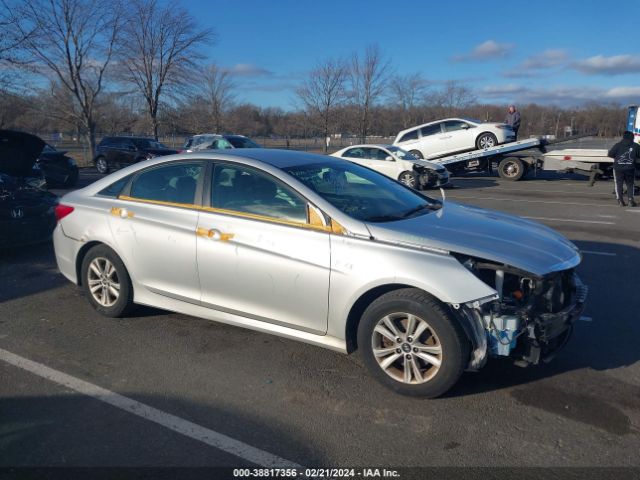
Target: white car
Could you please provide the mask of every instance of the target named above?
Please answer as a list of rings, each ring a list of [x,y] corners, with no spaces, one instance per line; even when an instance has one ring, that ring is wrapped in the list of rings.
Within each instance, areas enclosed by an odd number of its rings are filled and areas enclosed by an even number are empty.
[[[412,188],[419,189],[433,187],[441,187],[449,183],[449,172],[442,166],[435,163],[420,159],[401,148],[391,145],[376,145],[365,144],[352,146],[339,150],[331,155],[365,166],[394,179]]]
[[[393,145],[399,146],[419,158],[434,158],[463,151],[488,148],[516,140],[515,133],[511,127],[503,123],[486,123],[476,120],[461,118],[449,118],[424,124],[401,131],[394,140]]]

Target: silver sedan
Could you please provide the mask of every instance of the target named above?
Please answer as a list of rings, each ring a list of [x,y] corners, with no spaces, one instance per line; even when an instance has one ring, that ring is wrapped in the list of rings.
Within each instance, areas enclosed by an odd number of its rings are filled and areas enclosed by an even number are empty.
[[[58,267],[67,278],[82,287],[91,306],[106,316],[128,316],[138,303],[291,338],[349,354],[358,349],[371,374],[383,384],[401,394],[435,397],[452,387],[465,369],[479,369],[491,356],[510,356],[521,365],[548,360],[566,343],[587,294],[573,270],[582,259],[576,247],[551,229],[519,218],[449,202],[443,204],[367,168],[340,159],[291,151],[245,149],[166,156],[135,164],[65,196],[56,209],[58,223],[53,236]]]

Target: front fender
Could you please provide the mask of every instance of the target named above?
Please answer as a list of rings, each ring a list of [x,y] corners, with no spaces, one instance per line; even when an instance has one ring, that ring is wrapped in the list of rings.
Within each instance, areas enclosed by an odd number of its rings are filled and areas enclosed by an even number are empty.
[[[351,309],[362,296],[375,289],[387,285],[402,285],[423,290],[442,302],[451,305],[459,305],[490,297],[497,297],[497,292],[470,272],[455,257],[443,252],[421,250],[382,243],[366,239],[332,236],[331,243],[331,276],[329,298],[328,334],[341,338],[345,336],[344,323]]]

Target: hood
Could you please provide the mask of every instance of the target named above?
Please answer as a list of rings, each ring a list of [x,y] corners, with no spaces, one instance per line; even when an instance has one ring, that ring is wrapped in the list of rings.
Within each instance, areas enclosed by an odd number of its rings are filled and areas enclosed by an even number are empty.
[[[34,164],[40,155],[46,143],[37,136],[22,132],[9,130],[0,130],[0,173],[4,173],[11,176],[22,177],[30,175]]]
[[[450,202],[446,202],[442,209],[409,219],[385,223],[367,224],[372,236],[377,240],[394,243],[398,242],[417,246],[437,248],[508,265],[538,276],[574,267],[580,263],[581,258],[578,248],[560,234],[541,224],[498,212]]]

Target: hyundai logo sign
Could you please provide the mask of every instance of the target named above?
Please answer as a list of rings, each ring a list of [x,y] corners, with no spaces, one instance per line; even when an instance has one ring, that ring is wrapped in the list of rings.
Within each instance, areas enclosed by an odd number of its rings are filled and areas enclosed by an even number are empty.
[[[16,219],[20,219],[24,217],[24,212],[22,208],[20,207],[15,207],[17,208],[13,208],[10,213],[12,218]]]

